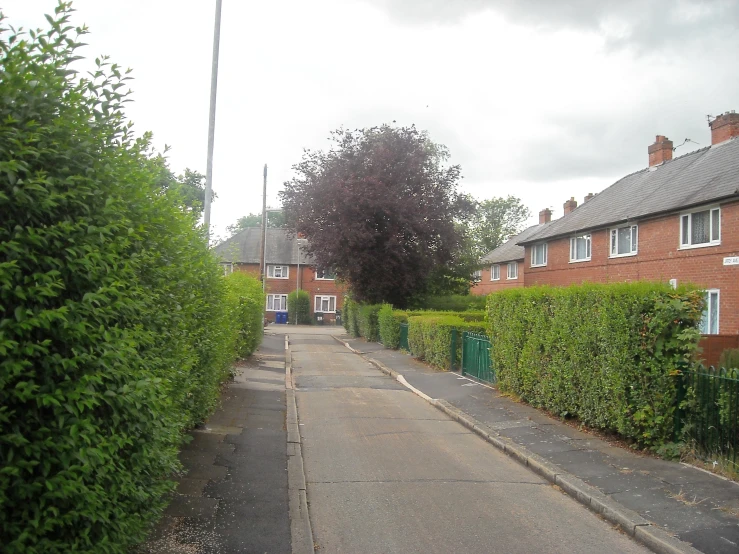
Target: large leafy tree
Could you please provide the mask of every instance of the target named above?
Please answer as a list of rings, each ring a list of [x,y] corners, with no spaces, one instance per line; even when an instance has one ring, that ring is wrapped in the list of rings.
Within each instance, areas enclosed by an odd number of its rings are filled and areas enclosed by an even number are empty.
[[[473,255],[478,259],[502,244],[511,236],[518,234],[523,228],[526,221],[530,216],[530,210],[524,206],[518,198],[509,195],[508,197],[497,197],[477,203],[474,215],[469,222],[469,236]]]
[[[386,301],[403,307],[433,288],[440,289],[445,282],[458,284],[459,279],[469,281],[468,268],[459,268],[465,241],[464,222],[473,210],[468,198],[456,193],[461,167],[447,164],[449,154],[445,147],[431,141],[426,133],[412,127],[382,126],[354,131],[339,130],[332,133],[332,148],[327,151],[306,151],[301,162],[293,167],[296,176],[286,183],[281,195],[287,222],[298,232],[304,233],[309,240],[310,250],[320,265],[335,268],[337,275],[349,284],[355,299],[368,302]]]
[[[199,218],[204,210],[205,190],[205,176],[198,172],[186,168],[184,174],[177,176],[166,166],[166,163],[162,157],[160,162],[162,167],[160,182],[161,188],[165,191],[169,191],[177,195],[182,208],[193,213]],[[216,198],[216,194],[212,191],[211,202]]]
[[[232,236],[245,229],[251,227],[261,227],[262,223],[262,213],[251,213],[246,216],[241,217],[233,224],[226,227],[227,232]],[[267,228],[276,228],[285,227],[285,220],[283,212],[271,211],[267,210]]]

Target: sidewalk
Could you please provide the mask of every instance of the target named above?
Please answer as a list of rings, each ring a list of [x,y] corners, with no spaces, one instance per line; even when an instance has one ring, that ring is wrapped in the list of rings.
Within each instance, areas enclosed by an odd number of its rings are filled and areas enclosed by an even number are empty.
[[[249,363],[240,367],[240,373],[223,390],[220,407],[202,427],[191,432],[194,439],[181,450],[180,459],[186,471],[168,508],[147,542],[135,551],[150,554],[205,554],[242,552],[291,553],[291,531],[288,501],[288,456],[287,449],[284,337],[266,334],[262,345]]]
[[[578,430],[536,409],[501,396],[496,389],[482,385],[452,372],[437,371],[401,352],[386,349],[381,345],[343,336],[341,340],[386,372],[396,377],[400,375],[413,387],[431,398],[435,405],[561,488],[658,552],[696,552],[689,544],[704,554],[739,554],[739,485],[699,469],[682,464],[640,455]]]

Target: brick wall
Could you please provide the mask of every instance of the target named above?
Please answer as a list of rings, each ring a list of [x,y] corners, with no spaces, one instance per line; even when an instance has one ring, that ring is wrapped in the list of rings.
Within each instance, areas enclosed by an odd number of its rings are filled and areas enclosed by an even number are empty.
[[[308,292],[310,296],[310,305],[311,317],[313,317],[316,296],[336,296],[336,309],[341,310],[343,306],[343,297],[346,290],[334,280],[316,280],[315,267],[300,265],[300,289]],[[289,265],[288,279],[267,278],[265,290],[267,294],[288,294],[296,290],[298,265]],[[234,270],[242,271],[259,278],[260,269],[258,264],[240,264],[234,266]],[[275,312],[266,311],[264,316],[270,321],[275,321]],[[326,317],[327,323],[335,320],[334,314],[328,314]]]
[[[492,263],[482,270],[481,281],[477,283],[471,288],[470,293],[476,295],[487,295],[494,292],[511,288],[524,286],[524,263],[521,259],[518,263],[518,275],[517,279],[507,279],[507,263],[500,264],[500,279],[495,281],[491,281],[491,269]]]
[[[531,247],[526,247],[524,286],[543,284],[562,286],[587,282],[625,282],[641,280],[667,282],[671,279],[677,279],[679,283],[692,283],[701,287],[720,290],[719,307],[719,330],[721,334],[739,334],[739,266],[723,266],[724,257],[739,256],[739,202],[721,204],[721,245],[679,250],[680,224],[679,213],[638,223],[638,255],[618,258],[609,258],[609,233],[606,229],[592,232],[591,261],[569,263],[569,238],[556,239],[548,243],[547,267],[530,268]]]

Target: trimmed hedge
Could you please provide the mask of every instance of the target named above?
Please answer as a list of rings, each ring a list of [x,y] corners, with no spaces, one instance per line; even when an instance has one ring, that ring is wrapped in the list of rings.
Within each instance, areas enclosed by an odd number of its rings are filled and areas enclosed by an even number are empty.
[[[462,331],[485,333],[485,326],[479,322],[468,322],[456,315],[424,315],[408,317],[409,329],[409,346],[413,355],[440,369],[449,370],[451,365],[451,353],[452,331],[457,328],[458,333],[456,359],[457,365],[461,362],[462,342]]]
[[[204,418],[217,403],[220,381],[228,375],[237,346],[243,355],[255,347],[262,333],[252,333],[257,311],[253,286],[239,278],[226,280],[197,223],[199,212],[185,204],[163,159],[152,153],[149,135],[133,138],[122,111],[128,77],[103,58],[93,77],[83,77],[71,69],[77,44],[68,27],[69,6],[64,3],[50,19],[50,30],[10,41],[8,30],[0,31],[3,78],[0,82],[0,313],[0,545],[6,554],[123,553],[146,535],[152,523],[162,512],[174,483],[167,479],[180,468],[176,453],[185,429]]]
[[[297,313],[297,323],[303,325],[309,325],[312,323],[310,313],[310,296],[308,292],[303,290],[293,291],[288,294],[287,306],[288,310],[288,323],[296,323],[296,311]]]
[[[587,425],[616,432],[647,446],[659,445],[672,440],[676,390],[675,376],[680,363],[689,361],[697,348],[699,336],[698,326],[704,303],[701,292],[684,287],[674,290],[666,284],[650,283],[592,284],[562,288],[533,287],[503,291],[489,296],[487,333],[493,343],[492,356],[501,390],[513,393],[534,406],[544,408],[557,415],[578,418]]]
[[[228,293],[228,306],[231,312],[229,320],[234,336],[234,342],[233,351],[238,358],[245,358],[251,355],[261,343],[264,329],[264,315],[263,308],[265,304],[265,295],[260,281],[254,277],[242,272],[234,272],[226,278]]]
[[[361,336],[359,324],[359,313],[362,306],[348,296],[345,298],[343,306],[344,310],[344,316],[343,325],[350,336],[355,337]]]
[[[408,316],[407,312],[394,310],[390,304],[383,304],[378,313],[378,322],[380,341],[385,347],[393,349],[398,349],[400,345],[400,324],[408,322]]]
[[[358,334],[363,337],[372,342],[378,342],[380,339],[378,321],[378,313],[383,304],[375,304],[373,305],[359,305],[357,312],[357,318]]]
[[[426,310],[445,312],[462,312],[470,310],[485,310],[486,306],[486,296],[482,295],[451,295],[447,296],[431,297],[426,299],[420,307]]]

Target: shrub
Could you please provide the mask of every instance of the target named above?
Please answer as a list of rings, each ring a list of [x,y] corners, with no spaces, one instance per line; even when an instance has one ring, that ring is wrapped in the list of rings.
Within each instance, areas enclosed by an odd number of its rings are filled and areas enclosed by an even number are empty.
[[[359,313],[360,305],[348,296],[344,300],[344,326],[350,336],[355,337],[361,336],[359,325]]]
[[[297,323],[303,325],[309,325],[312,323],[310,313],[310,296],[308,292],[303,290],[290,292],[288,295],[287,305],[288,309],[288,323],[296,323],[296,312],[297,314]]]
[[[467,322],[455,315],[425,315],[409,317],[409,345],[413,354],[438,368],[447,370],[451,368],[451,356],[452,334],[453,330],[457,329],[456,356],[456,366],[461,362],[462,340],[462,331],[485,333],[485,326],[479,322]]]
[[[362,336],[371,342],[379,342],[378,312],[382,306],[381,304],[375,304],[373,305],[359,305],[357,313],[357,320],[359,335]]]
[[[229,323],[234,333],[233,342],[234,340],[233,352],[240,358],[246,358],[254,352],[261,342],[264,328],[263,320],[264,314],[265,297],[261,282],[254,277],[242,272],[234,272],[226,278],[228,293],[228,305],[231,311],[229,318]]]
[[[408,319],[407,312],[394,310],[390,304],[383,304],[378,313],[378,322],[380,341],[386,348],[398,349],[400,345],[400,323],[407,323]]]
[[[614,431],[648,446],[660,445],[672,438],[676,385],[674,376],[680,363],[689,360],[696,349],[699,336],[697,325],[700,320],[703,302],[700,292],[682,287],[676,290],[659,283],[631,283],[623,284],[574,286],[565,288],[534,287],[500,292],[488,296],[488,335],[493,343],[492,354],[501,390],[514,393],[531,404],[560,415],[577,417],[585,424]]]
[[[421,304],[420,308],[427,310],[446,312],[462,312],[470,310],[485,310],[486,306],[486,297],[483,295],[473,295],[456,295],[429,297]]]
[[[68,37],[69,6],[63,3],[50,20],[51,30],[26,37],[8,38],[7,30],[0,31],[3,77],[0,81],[0,256],[0,541],[4,553],[122,553],[145,536],[152,521],[162,512],[173,483],[166,478],[179,468],[176,455],[183,428],[204,418],[217,400],[220,380],[227,375],[234,356],[234,332],[228,300],[231,290],[197,225],[197,212],[186,209],[177,190],[165,186],[170,173],[163,159],[151,151],[149,134],[135,140],[124,120],[122,105],[127,77],[103,58],[92,78],[78,77],[70,68],[79,39]]]
[[[728,369],[734,369],[739,368],[739,348],[732,348],[723,350],[720,356],[719,362],[719,366]]]

